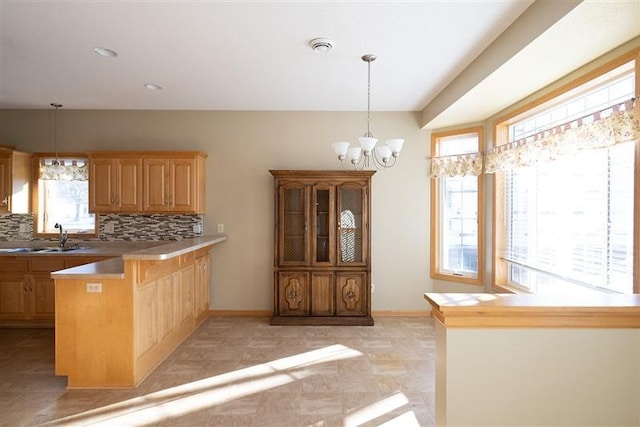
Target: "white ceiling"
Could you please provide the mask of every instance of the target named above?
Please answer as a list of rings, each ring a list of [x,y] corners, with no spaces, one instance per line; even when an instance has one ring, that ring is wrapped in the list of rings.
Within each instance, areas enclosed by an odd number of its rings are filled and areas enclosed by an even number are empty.
[[[51,102],[63,103],[65,109],[109,109],[359,111],[366,110],[366,64],[359,58],[367,52],[379,56],[372,66],[372,111],[420,111],[509,26],[533,1],[316,2],[306,1],[273,2],[163,1],[34,1],[0,0],[0,108],[49,108]],[[575,61],[571,50],[562,52],[563,62],[540,78],[552,81],[593,57],[589,43],[583,44]],[[607,33],[617,34],[616,14],[632,11],[640,27],[640,2],[631,1],[632,6],[617,8],[606,21]],[[599,23],[582,19],[581,4],[566,17],[575,21],[570,30],[591,31]],[[334,39],[335,48],[327,54],[314,53],[306,43],[317,36]],[[527,56],[526,49],[518,55],[516,66],[525,71],[539,65],[539,47]],[[93,52],[95,46],[117,50],[118,58],[102,58]],[[621,43],[633,37],[626,30],[623,35],[608,37],[606,44]],[[544,42],[553,44],[567,40],[561,30]],[[165,88],[160,91],[144,90],[144,83],[157,83]],[[592,1],[589,10],[610,8],[604,2]],[[507,94],[500,99],[502,108],[515,100]],[[527,83],[538,84],[535,77],[527,76]]]

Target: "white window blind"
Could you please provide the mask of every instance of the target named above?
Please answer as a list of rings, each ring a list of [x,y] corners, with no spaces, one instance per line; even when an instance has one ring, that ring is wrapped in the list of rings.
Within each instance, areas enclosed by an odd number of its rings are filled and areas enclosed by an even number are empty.
[[[587,288],[631,294],[633,287],[633,236],[634,142],[628,142],[606,149],[581,151],[575,155],[527,168],[520,168],[507,172],[506,186],[508,235],[506,259],[510,262],[511,282],[535,292],[558,292],[564,289],[576,290],[575,285]]]

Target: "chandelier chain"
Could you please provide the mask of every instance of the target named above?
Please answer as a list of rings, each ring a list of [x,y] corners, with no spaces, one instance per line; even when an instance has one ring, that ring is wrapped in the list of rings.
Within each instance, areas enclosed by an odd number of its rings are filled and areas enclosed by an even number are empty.
[[[367,61],[368,65],[368,76],[367,97],[367,132],[366,136],[368,137],[372,137],[372,135],[370,131],[370,100],[371,94],[370,96],[371,80],[371,60]]]

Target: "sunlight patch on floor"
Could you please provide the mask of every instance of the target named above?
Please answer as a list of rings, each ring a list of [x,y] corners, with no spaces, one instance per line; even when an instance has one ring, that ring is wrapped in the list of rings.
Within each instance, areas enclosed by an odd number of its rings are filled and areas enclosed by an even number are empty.
[[[361,352],[342,345],[334,345],[238,370],[162,390],[139,397],[56,420],[50,424],[79,425],[112,425],[144,426],[204,409],[259,392],[281,386],[314,375],[314,367],[325,363],[363,356]]]
[[[358,409],[345,416],[344,425],[346,427],[356,427],[362,425],[397,409],[409,403],[407,397],[402,393],[397,393],[380,400],[371,405]]]

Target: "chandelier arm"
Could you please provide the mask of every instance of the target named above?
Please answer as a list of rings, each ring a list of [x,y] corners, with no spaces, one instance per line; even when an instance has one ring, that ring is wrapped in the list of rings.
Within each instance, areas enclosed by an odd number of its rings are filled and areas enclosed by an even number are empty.
[[[381,161],[378,157],[376,150],[373,150],[372,156],[373,158],[373,162],[376,168],[376,170],[378,170],[386,168],[386,167],[385,163]]]

